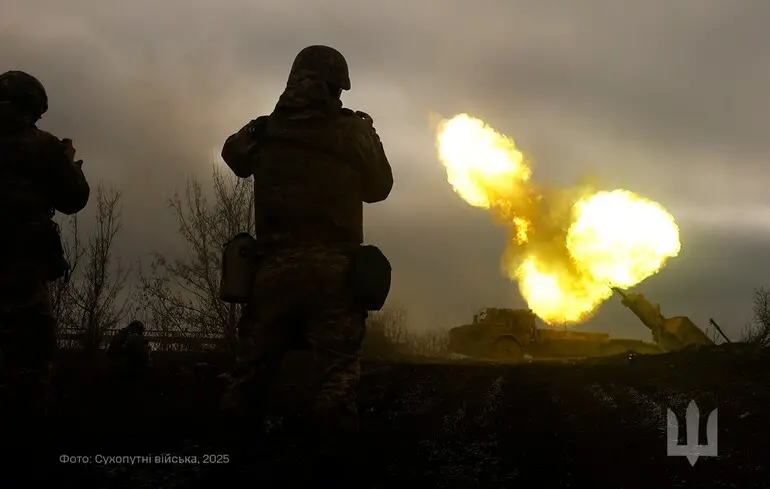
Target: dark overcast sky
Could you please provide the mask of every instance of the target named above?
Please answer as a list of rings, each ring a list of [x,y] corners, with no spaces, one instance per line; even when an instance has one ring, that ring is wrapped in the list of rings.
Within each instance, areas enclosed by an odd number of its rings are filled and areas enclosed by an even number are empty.
[[[763,0],[651,0],[636,2],[608,0],[476,0],[306,1],[182,0],[117,2],[113,0],[0,0],[0,69],[26,69],[45,82],[52,104],[40,127],[74,140],[90,181],[117,185],[123,190],[125,229],[119,250],[131,261],[152,250],[175,250],[174,223],[164,204],[190,172],[206,177],[225,137],[255,116],[272,110],[296,53],[308,44],[330,44],[349,58],[353,90],[343,96],[347,106],[372,113],[394,168],[396,183],[390,200],[367,209],[367,239],[381,245],[394,261],[395,279],[391,302],[409,308],[414,328],[445,328],[467,320],[476,309],[486,306],[521,306],[516,286],[503,278],[498,268],[504,235],[483,211],[468,207],[450,190],[436,155],[429,114],[471,113],[512,137],[534,159],[534,178],[540,182],[569,183],[588,173],[597,174],[608,187],[624,187],[661,202],[676,217],[681,229],[683,251],[666,269],[638,288],[660,304],[665,315],[689,315],[704,328],[712,316],[736,336],[750,313],[753,288],[770,283],[770,217],[767,163],[770,120],[770,2]],[[606,305],[586,327],[643,338],[645,330],[615,302]]]

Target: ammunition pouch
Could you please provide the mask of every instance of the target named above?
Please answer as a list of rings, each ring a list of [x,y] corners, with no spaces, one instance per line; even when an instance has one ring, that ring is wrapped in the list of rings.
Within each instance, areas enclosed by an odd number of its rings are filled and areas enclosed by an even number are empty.
[[[242,304],[250,301],[253,287],[253,281],[261,262],[255,238],[246,232],[238,234],[225,244],[222,255],[220,288],[219,289],[219,298],[224,302],[234,304]]]
[[[390,262],[378,247],[371,245],[362,245],[351,255],[350,281],[355,302],[358,306],[367,311],[376,311],[381,310],[390,292],[392,268]]]

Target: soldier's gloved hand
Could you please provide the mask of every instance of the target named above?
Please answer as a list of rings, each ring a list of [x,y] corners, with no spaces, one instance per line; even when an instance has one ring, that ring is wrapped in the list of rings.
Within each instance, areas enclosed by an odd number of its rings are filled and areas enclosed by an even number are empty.
[[[355,115],[368,122],[374,135],[379,142],[379,138],[380,139],[374,126],[373,118],[367,113],[362,111],[355,111]]]
[[[244,128],[251,136],[255,138],[259,138],[263,137],[267,129],[268,121],[270,116],[262,116],[250,121]]]
[[[65,155],[70,159],[74,160],[74,158],[76,151],[73,145],[73,141],[69,138],[65,138],[60,140],[64,148]]]
[[[73,162],[78,168],[82,167],[83,161],[79,160],[75,161],[74,159],[76,151],[73,145],[73,141],[69,138],[65,138],[61,140],[64,147],[65,154],[69,160]]]
[[[373,119],[369,114],[362,111],[355,111],[355,114],[359,117],[363,119],[372,125],[373,125]]]

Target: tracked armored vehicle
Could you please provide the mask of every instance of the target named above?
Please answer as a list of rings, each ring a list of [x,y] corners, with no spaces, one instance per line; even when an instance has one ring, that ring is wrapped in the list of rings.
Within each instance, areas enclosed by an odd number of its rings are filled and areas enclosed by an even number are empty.
[[[621,296],[623,305],[629,308],[652,333],[652,342],[630,339],[611,338],[608,333],[584,332],[537,327],[535,314],[529,309],[486,308],[475,315],[472,323],[453,328],[449,332],[449,349],[455,353],[470,357],[504,360],[518,362],[528,356],[534,359],[559,359],[600,357],[632,352],[644,354],[653,354],[682,349],[687,347],[713,344],[712,340],[686,317],[665,318],[660,312],[659,306],[653,306],[640,294],[626,294],[618,289],[612,289]]]

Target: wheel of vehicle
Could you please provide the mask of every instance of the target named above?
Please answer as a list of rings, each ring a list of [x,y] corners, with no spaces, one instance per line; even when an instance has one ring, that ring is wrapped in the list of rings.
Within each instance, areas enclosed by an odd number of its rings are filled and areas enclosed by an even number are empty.
[[[501,337],[494,342],[492,350],[494,359],[499,360],[504,360],[516,362],[521,362],[523,359],[523,352],[521,347],[515,339],[511,337]]]

